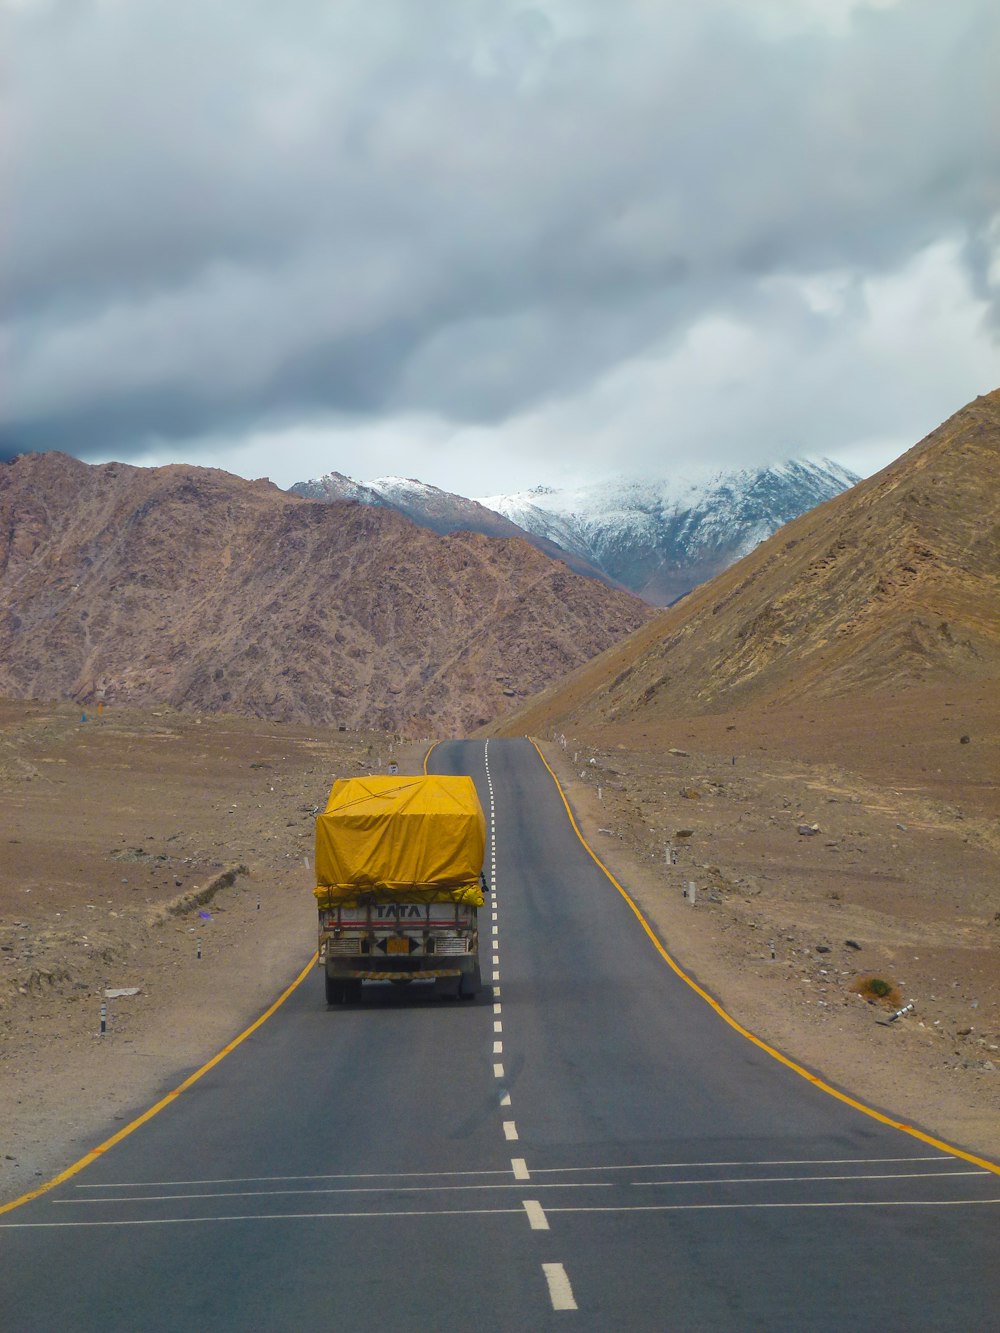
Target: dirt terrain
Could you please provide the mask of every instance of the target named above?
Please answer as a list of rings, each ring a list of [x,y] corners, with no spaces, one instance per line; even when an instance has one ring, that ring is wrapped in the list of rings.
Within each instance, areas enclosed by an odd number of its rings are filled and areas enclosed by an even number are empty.
[[[595,850],[640,903],[675,958],[747,1028],[866,1103],[976,1153],[1000,1160],[1000,796],[1000,719],[995,684],[927,688],[900,698],[876,694],[808,710],[779,708],[679,720],[651,735],[649,728],[618,732],[615,745],[598,732],[553,737],[543,744]],[[864,998],[857,991],[873,976],[893,987],[884,1001]],[[888,1026],[878,1020],[910,1001],[915,1008]]]
[[[82,714],[79,707],[0,702],[0,1101],[0,1200],[18,1195],[94,1146],[109,1124],[127,1119],[212,1055],[264,1009],[307,962],[314,948],[315,914],[312,890],[313,813],[335,777],[384,770],[394,760],[403,771],[419,771],[425,747],[394,744],[388,737],[227,717],[118,709]],[[107,1033],[99,1036],[101,1000],[108,1005]],[[137,994],[106,998],[105,991],[135,989]]]

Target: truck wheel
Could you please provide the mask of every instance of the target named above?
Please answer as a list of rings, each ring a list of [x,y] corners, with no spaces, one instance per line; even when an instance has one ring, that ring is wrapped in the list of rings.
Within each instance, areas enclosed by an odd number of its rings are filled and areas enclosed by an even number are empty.
[[[478,961],[472,971],[462,973],[459,985],[459,994],[461,998],[467,1000],[476,998],[481,988],[481,971]]]
[[[330,1005],[341,1003],[345,997],[345,982],[330,977],[327,973],[324,977],[325,983],[325,995],[327,1004]]]
[[[342,983],[344,995],[344,1002],[350,1004],[360,1004],[362,997],[362,982],[359,980],[350,980]]]

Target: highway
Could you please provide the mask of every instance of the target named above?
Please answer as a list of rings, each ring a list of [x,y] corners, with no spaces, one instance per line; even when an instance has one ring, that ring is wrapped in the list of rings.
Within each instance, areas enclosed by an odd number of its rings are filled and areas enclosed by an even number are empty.
[[[317,968],[257,1030],[169,1105],[64,1183],[0,1216],[0,1329],[7,1333],[257,1330],[530,1331],[556,1329],[704,1330],[985,1329],[1000,1321],[1000,1174],[886,1125],[824,1092],[734,1031],[662,958],[630,907],[578,840],[553,779],[528,741],[442,743],[430,754],[431,771],[472,773],[492,824],[487,865],[496,891],[481,914],[484,991],[476,1003],[436,999],[418,988],[367,987],[361,1004],[327,1009]]]

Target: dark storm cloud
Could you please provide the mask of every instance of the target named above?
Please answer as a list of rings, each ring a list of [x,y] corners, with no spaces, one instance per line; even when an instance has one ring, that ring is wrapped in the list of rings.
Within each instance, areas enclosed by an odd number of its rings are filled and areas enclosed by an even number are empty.
[[[155,439],[187,439],[330,410],[363,418],[419,410],[460,422],[490,422],[561,397],[654,344],[663,347],[713,311],[752,315],[774,303],[765,282],[776,274],[846,269],[864,276],[894,269],[939,238],[957,238],[981,293],[990,297],[991,218],[1000,210],[1000,116],[996,94],[1000,25],[993,0],[914,0],[886,9],[857,8],[849,25],[780,31],[755,26],[744,3],[554,3],[526,6],[494,0],[351,3],[64,3],[1,4],[15,58],[2,112],[13,217],[2,255],[4,374],[0,456],[39,446],[124,456]]]

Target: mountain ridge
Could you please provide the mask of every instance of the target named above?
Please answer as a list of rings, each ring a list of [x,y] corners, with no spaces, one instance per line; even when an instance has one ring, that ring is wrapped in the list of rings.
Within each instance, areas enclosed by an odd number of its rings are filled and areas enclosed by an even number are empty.
[[[845,696],[855,689],[894,691],[943,679],[993,679],[1000,674],[1000,499],[995,483],[1000,457],[1000,389],[969,403],[887,468],[785,526],[745,558],[637,632],[627,643],[611,648],[519,711],[508,723],[518,733],[552,726],[659,724],[668,716],[706,714],[809,697]]]
[[[235,712],[289,721],[332,722],[418,736],[466,733],[644,622],[650,611],[634,597],[574,574],[521,539],[495,541],[478,534],[437,535],[392,511],[356,503],[320,504],[286,493],[265,480],[247,481],[218,470],[176,464],[161,468],[87,464],[58,453],[26,454],[0,467],[0,693],[12,698],[71,698],[86,706],[104,700]]]
[[[326,502],[346,499],[381,508],[392,509],[418,525],[445,536],[460,531],[477,532],[492,538],[514,538],[525,540],[551,559],[563,561],[573,571],[618,589],[624,587],[585,556],[562,548],[541,534],[529,532],[507,518],[478,502],[415,479],[386,476],[362,484],[334,470],[318,478],[293,484],[288,493],[310,499]]]
[[[667,478],[642,479],[621,475],[573,488],[538,487],[518,493],[469,499],[412,478],[384,476],[361,483],[336,472],[291,486],[291,493],[322,500],[351,498],[369,504],[394,508],[415,522],[440,533],[471,529],[492,536],[524,536],[551,558],[562,559],[577,572],[632,591],[654,606],[668,605],[743,556],[784,523],[856,483],[858,476],[830,461],[789,460],[783,463],[744,469],[689,468]]]
[[[599,483],[561,489],[546,487],[508,495],[485,497],[479,501],[531,531],[542,533],[593,562],[655,606],[668,604],[742,557],[787,522],[857,483],[861,478],[829,460],[787,460],[782,463],[742,469],[691,468],[664,478],[636,479],[621,474]]]

